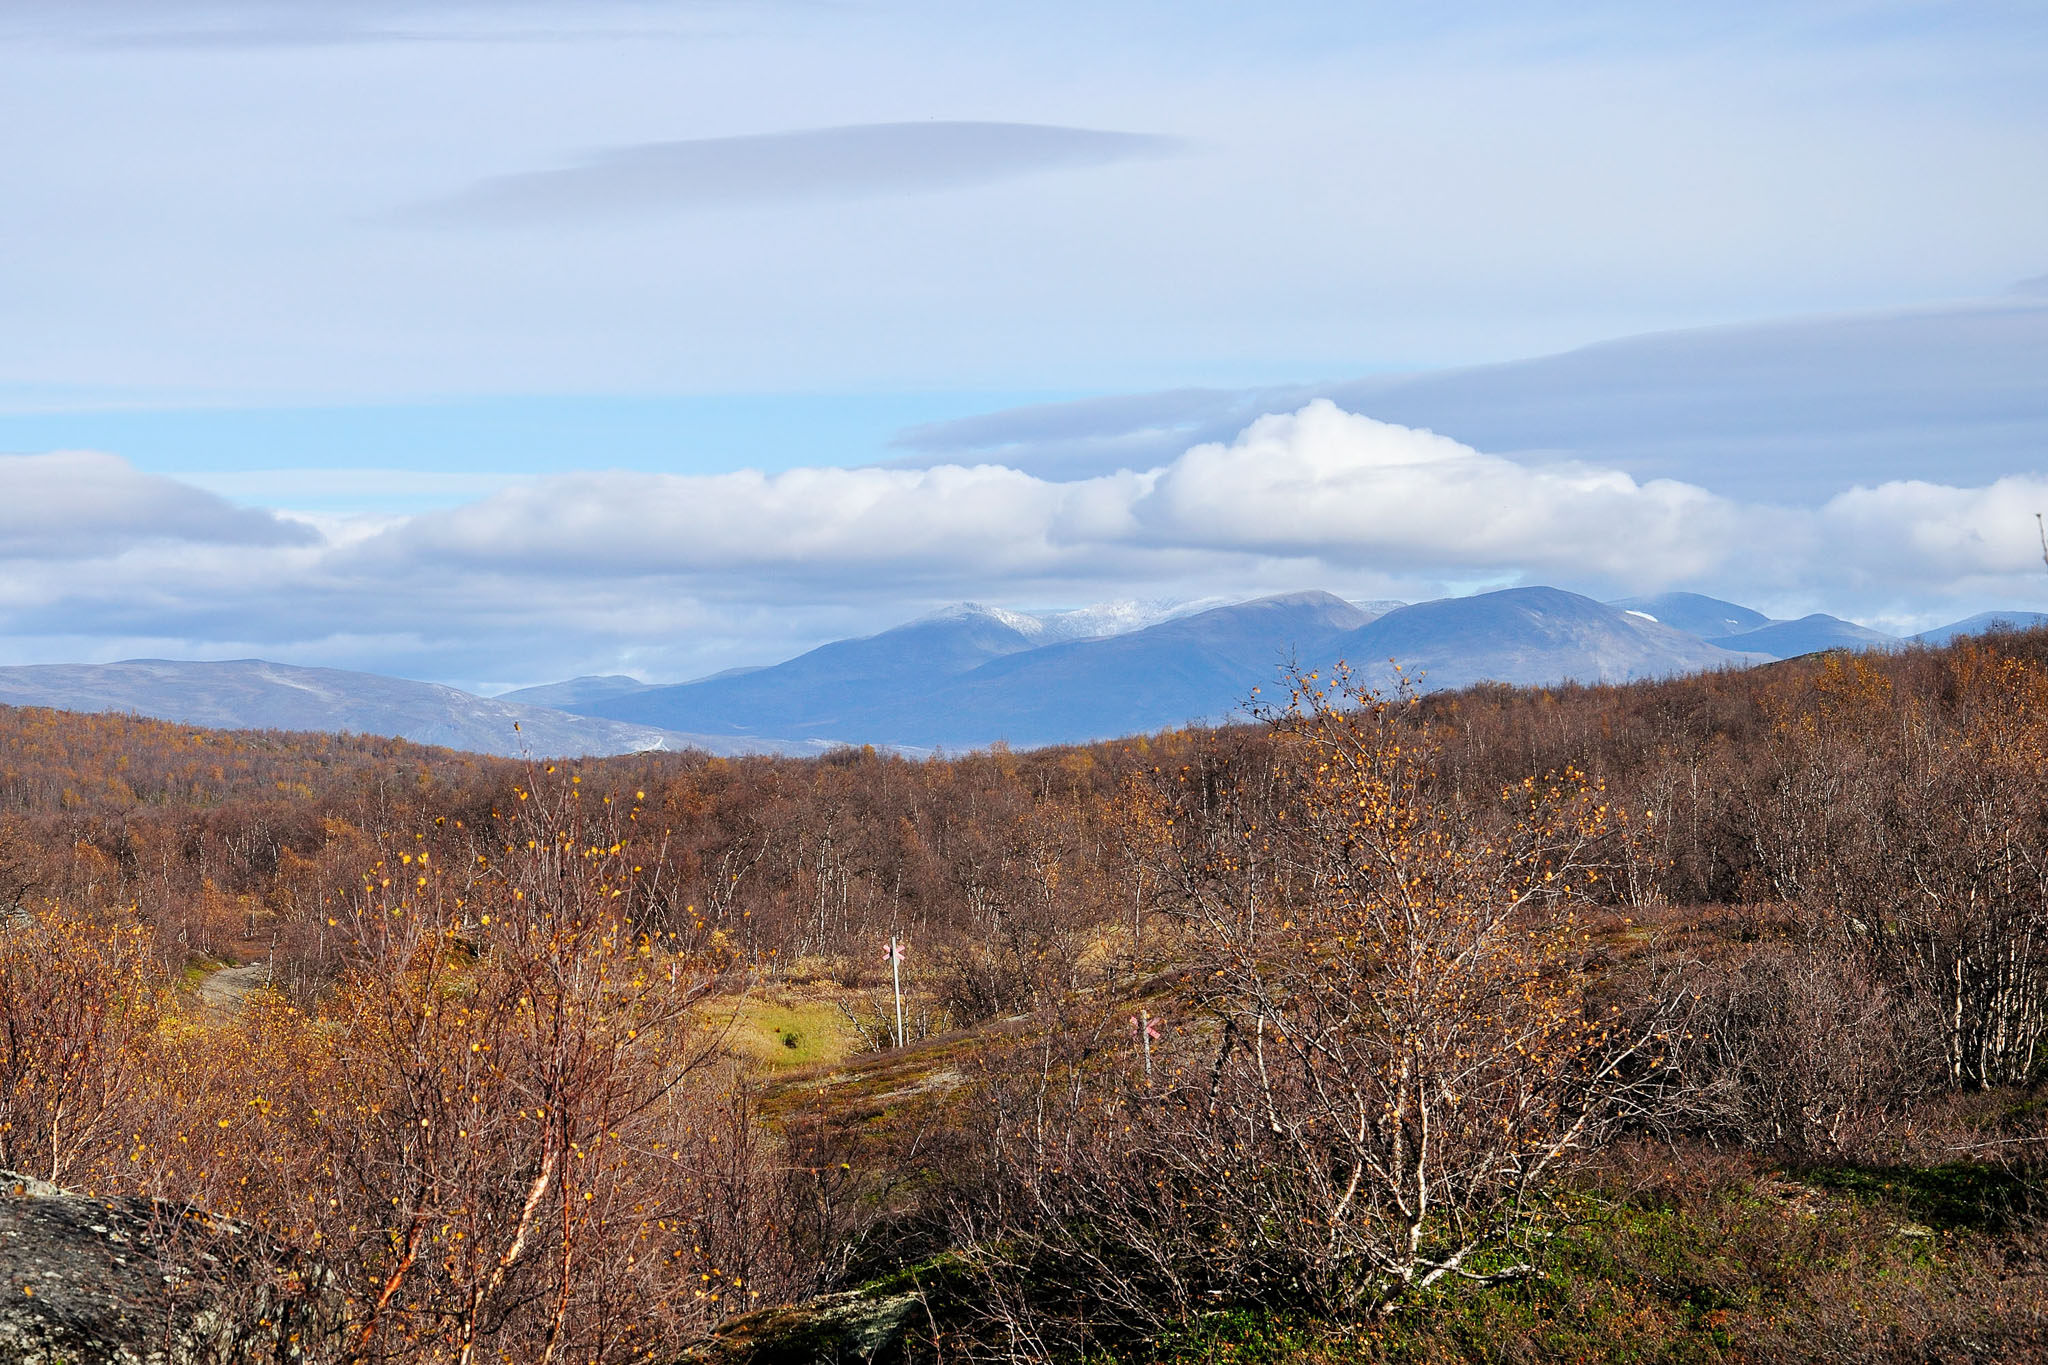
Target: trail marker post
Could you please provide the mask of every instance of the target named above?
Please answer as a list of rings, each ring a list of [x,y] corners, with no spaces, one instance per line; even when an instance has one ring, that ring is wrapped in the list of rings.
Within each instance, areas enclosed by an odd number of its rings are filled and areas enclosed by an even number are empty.
[[[1141,1010],[1138,1015],[1132,1016],[1130,1020],[1131,1029],[1141,1043],[1145,1079],[1149,1088],[1152,1078],[1152,1043],[1160,1038],[1160,1021],[1150,1016],[1147,1011]]]
[[[905,1045],[905,1028],[900,975],[900,969],[905,947],[896,937],[892,936],[885,950],[885,955],[891,966],[894,997],[896,1026],[896,1044],[899,1049]]]

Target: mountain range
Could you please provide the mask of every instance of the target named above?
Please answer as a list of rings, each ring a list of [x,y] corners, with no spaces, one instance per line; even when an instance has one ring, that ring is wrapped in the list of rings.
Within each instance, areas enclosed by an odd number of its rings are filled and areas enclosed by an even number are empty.
[[[661,749],[816,754],[839,744],[872,744],[913,752],[1090,741],[1242,716],[1255,693],[1274,699],[1286,665],[1317,671],[1345,659],[1368,684],[1436,690],[1489,681],[1528,685],[1627,681],[1756,664],[1826,649],[1896,648],[1990,630],[2048,624],[2048,613],[1986,612],[1903,640],[1827,614],[1777,621],[1742,605],[1686,592],[1601,602],[1555,587],[1525,587],[1415,604],[1354,602],[1313,590],[1230,604],[1125,604],[1033,615],[968,602],[871,636],[832,642],[775,665],[736,669],[679,684],[651,684],[620,675],[582,677],[487,698],[449,687],[344,670],[296,667],[257,660],[194,662],[154,660],[0,668],[0,704],[129,712],[202,726],[361,732],[495,754],[561,757]]]
[[[1686,592],[1605,603],[1554,588],[1528,587],[1410,605],[1388,602],[1352,603],[1324,592],[1303,592],[1208,608],[1114,633],[1051,641],[1022,614],[966,603],[869,637],[833,642],[780,664],[680,684],[635,686],[619,678],[585,679],[507,695],[594,717],[741,742],[871,743],[911,750],[972,748],[1000,740],[1022,747],[1099,739],[1239,716],[1256,688],[1271,698],[1288,662],[1313,670],[1348,659],[1364,681],[1387,689],[1404,681],[1426,691],[1486,681],[1539,685],[1565,681],[1616,682],[1760,663],[1830,648],[1899,648],[1900,639],[1826,614],[1779,622],[1742,605]],[[2025,621],[2009,612],[1942,627],[1928,639]]]

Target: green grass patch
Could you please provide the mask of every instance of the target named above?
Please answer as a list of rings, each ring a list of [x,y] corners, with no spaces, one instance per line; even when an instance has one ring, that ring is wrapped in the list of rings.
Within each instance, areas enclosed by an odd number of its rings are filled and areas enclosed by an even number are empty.
[[[835,1064],[845,1059],[853,1051],[853,1040],[844,1015],[831,1001],[808,1000],[786,995],[763,993],[713,1003],[709,1017],[715,1025],[728,1028],[727,1045],[738,1057],[770,1071],[824,1064]]]

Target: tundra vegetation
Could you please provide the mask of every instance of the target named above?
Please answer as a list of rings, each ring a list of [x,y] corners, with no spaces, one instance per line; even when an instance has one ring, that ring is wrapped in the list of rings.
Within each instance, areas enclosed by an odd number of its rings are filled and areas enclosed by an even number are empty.
[[[569,765],[499,761],[356,737],[211,732],[130,718],[0,709],[0,1165],[79,1190],[148,1197],[248,1232],[199,1288],[217,1361],[631,1361],[738,1355],[775,1313],[854,1289],[899,1306],[885,1350],[924,1360],[1996,1360],[2048,1355],[2048,633],[1619,687],[1473,690],[1416,699],[1307,676],[1257,724],[1018,754],[1001,750],[916,761],[851,748],[814,761],[646,755]],[[225,964],[262,962],[265,985],[237,1003],[192,988]],[[907,942],[900,1023],[884,944]]]

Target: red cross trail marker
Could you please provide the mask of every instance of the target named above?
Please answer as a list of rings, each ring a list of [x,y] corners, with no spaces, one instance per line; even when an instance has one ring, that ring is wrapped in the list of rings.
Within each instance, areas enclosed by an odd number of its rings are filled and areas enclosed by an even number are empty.
[[[903,1005],[900,978],[900,969],[906,947],[893,935],[885,947],[885,959],[891,964],[896,1020],[896,1046],[901,1049],[905,1042],[905,1031]]]
[[[1160,1021],[1150,1016],[1148,1012],[1141,1010],[1139,1014],[1131,1017],[1129,1022],[1132,1032],[1141,1041],[1146,1081],[1149,1086],[1152,1076],[1152,1043],[1160,1039]]]

